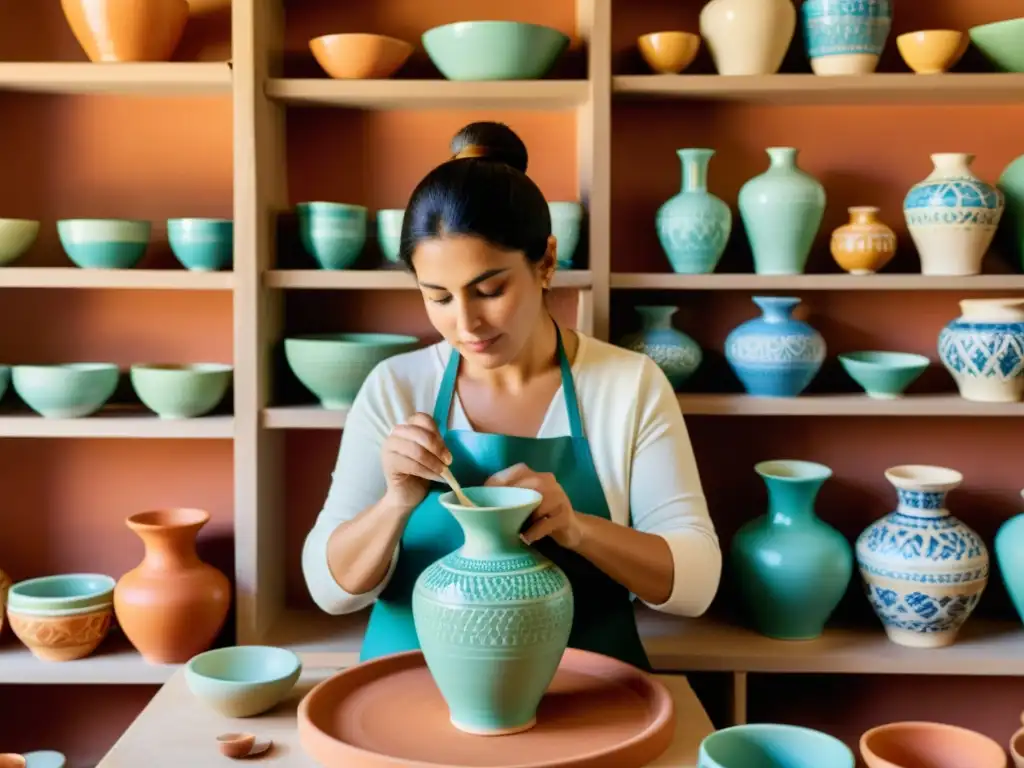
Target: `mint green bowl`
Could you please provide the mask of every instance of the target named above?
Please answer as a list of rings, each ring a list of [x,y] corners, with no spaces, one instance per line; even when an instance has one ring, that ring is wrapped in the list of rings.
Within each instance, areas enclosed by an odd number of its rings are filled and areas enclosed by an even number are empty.
[[[118,366],[112,363],[68,363],[49,365],[17,365],[12,367],[12,382],[15,392],[34,411],[47,418],[79,418],[88,416],[101,409],[113,394],[118,384],[120,372]]]
[[[376,365],[389,357],[415,349],[420,343],[418,338],[404,335],[364,333],[328,333],[297,336],[284,339],[284,350],[287,363],[298,380],[318,398],[323,408],[331,410],[342,410],[350,407],[364,381]]]
[[[152,224],[148,221],[123,219],[66,219],[57,222],[58,235],[63,248],[72,262],[82,268],[126,269],[135,267],[144,255],[150,238]]]
[[[113,593],[116,583],[112,577],[102,574],[72,573],[33,578],[16,583],[9,588],[7,600],[7,609],[20,614],[42,616],[64,616],[90,612],[112,605]]]
[[[1016,18],[973,27],[969,29],[969,38],[995,69],[1003,72],[1024,73],[1024,18]]]
[[[296,209],[301,243],[308,254],[325,270],[342,270],[351,267],[358,259],[364,247],[367,235],[368,209],[362,206],[350,204],[320,201],[310,201],[297,204]]]
[[[216,711],[228,717],[250,717],[266,712],[282,701],[290,692],[300,677],[302,665],[297,654],[283,648],[253,645],[222,648],[201,653],[189,660],[185,666],[186,684],[194,696]]]
[[[580,239],[583,209],[580,203],[567,201],[548,202],[553,234],[556,238],[557,244],[556,260],[559,268],[568,269],[572,267],[573,258]]]
[[[930,363],[929,359],[922,355],[898,352],[880,351],[861,351],[838,355],[840,363],[853,380],[861,386],[869,397],[877,399],[894,399],[902,396],[905,389],[911,384],[926,370]]]
[[[405,209],[385,209],[377,211],[376,218],[378,245],[386,261],[393,264],[400,264],[400,250],[401,232],[403,224]]]
[[[217,271],[230,268],[233,260],[233,221],[228,219],[204,218],[177,218],[167,220],[168,243],[173,253],[182,266],[189,270],[204,272]]]
[[[529,80],[542,78],[547,75],[569,44],[569,37],[560,31],[547,26],[511,21],[462,21],[435,27],[422,34],[422,41],[427,55],[445,78],[460,81]]]
[[[698,759],[699,768],[855,768],[856,759],[852,751],[840,740],[826,733],[804,727],[783,724],[757,723],[729,727],[716,731],[704,738],[700,745]]]
[[[220,404],[231,382],[233,370],[231,365],[216,363],[197,363],[193,364],[138,364],[130,367],[130,380],[134,391],[144,405],[164,419],[185,419],[206,415]]]

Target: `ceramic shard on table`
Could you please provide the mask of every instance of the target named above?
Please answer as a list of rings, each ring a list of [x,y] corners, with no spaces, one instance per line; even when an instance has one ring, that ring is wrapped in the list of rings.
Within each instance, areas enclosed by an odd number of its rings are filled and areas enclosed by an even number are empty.
[[[961,484],[963,476],[953,469],[924,465],[903,465],[886,469],[885,477],[896,488],[898,504],[895,510],[867,527],[857,538],[855,552],[867,597],[890,639],[901,646],[931,648],[950,645],[980,600],[989,577],[989,555],[985,544],[975,531],[951,513],[946,504],[947,494]]]
[[[854,206],[848,208],[849,222],[836,228],[832,234],[830,242],[830,251],[837,264],[843,269],[853,275],[861,275],[872,274],[884,268],[894,257],[897,245],[895,233],[886,225],[878,219],[879,208],[874,206]]]
[[[818,75],[861,75],[874,73],[892,26],[892,8],[890,0],[804,0],[801,10],[804,42],[813,72]]]
[[[726,248],[732,229],[732,211],[722,200],[708,191],[708,169],[715,150],[703,148],[687,148],[677,150],[682,169],[681,191],[659,207],[655,217],[655,222],[659,241],[674,272],[682,274],[701,274],[714,272]]]
[[[1016,299],[965,299],[960,302],[961,315],[948,323],[940,332],[938,339],[938,351],[940,359],[955,381],[962,399],[983,402],[1018,402],[1024,397],[1024,298]]]
[[[700,33],[707,46],[719,75],[765,75],[778,73],[795,33],[797,12],[791,0],[710,0],[701,11],[699,19]]]
[[[651,358],[665,374],[676,391],[697,371],[703,361],[703,351],[695,340],[672,326],[672,318],[678,311],[678,307],[666,306],[641,305],[634,307],[642,322],[642,327],[638,332],[626,335],[619,340],[619,346],[644,354]]]

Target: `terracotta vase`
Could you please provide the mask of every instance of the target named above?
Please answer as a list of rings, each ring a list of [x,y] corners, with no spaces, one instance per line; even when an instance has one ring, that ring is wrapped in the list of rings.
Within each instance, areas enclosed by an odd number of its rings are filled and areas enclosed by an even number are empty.
[[[792,0],[711,0],[701,11],[699,20],[700,32],[720,75],[764,75],[777,73],[794,36],[797,16]]]
[[[856,206],[848,208],[850,219],[848,223],[837,228],[832,233],[830,246],[833,258],[841,268],[853,275],[861,275],[872,274],[884,268],[894,257],[897,243],[895,234],[888,226],[878,220],[879,208],[871,206]]]
[[[123,576],[114,590],[114,610],[123,633],[149,663],[182,663],[210,647],[223,626],[231,601],[230,583],[224,574],[199,559],[196,550],[196,535],[209,519],[209,513],[196,509],[179,508],[144,512],[129,517],[125,524],[143,540],[145,555],[140,565]]]
[[[61,0],[62,10],[74,36],[92,62],[125,62],[166,61],[171,58],[180,40],[190,13],[189,0]]]

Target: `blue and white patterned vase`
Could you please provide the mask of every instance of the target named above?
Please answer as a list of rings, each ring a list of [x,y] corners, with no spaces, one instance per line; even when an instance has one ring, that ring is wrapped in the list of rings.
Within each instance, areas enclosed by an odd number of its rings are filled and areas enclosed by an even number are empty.
[[[866,528],[856,540],[855,554],[868,599],[891,641],[900,645],[918,648],[935,648],[952,644],[961,628],[980,600],[989,578],[989,553],[981,537],[946,509],[946,494],[962,482],[963,476],[955,470],[935,466],[906,465],[889,468],[884,475],[897,490],[898,508]]]
[[[853,75],[874,73],[892,26],[892,9],[890,0],[805,0],[802,9],[803,35],[812,70],[816,75]]]
[[[810,383],[819,371],[826,356],[826,344],[821,334],[805,322],[792,318],[792,312],[801,300],[791,297],[755,297],[751,300],[762,310],[762,315],[737,326],[728,336],[725,343],[725,357],[747,392],[753,396],[778,397],[793,397],[799,395]]]
[[[960,301],[961,315],[945,326],[940,332],[938,339],[939,358],[954,379],[963,399],[982,402],[1017,402],[1024,398],[1024,299],[995,299],[969,299]]]
[[[703,358],[703,351],[697,342],[686,334],[674,328],[670,322],[679,308],[671,306],[645,306],[634,307],[642,321],[641,331],[624,336],[619,342],[619,346],[649,356],[666,375],[675,390],[678,391],[700,366]]]
[[[903,207],[908,229],[919,255],[922,275],[961,276],[979,274],[982,270],[982,261],[994,238],[1005,207],[1005,198],[1001,190],[977,177],[970,169],[975,155],[966,153],[938,153],[930,155],[934,168],[924,180],[912,186],[905,198]]]
[[[728,205],[707,190],[708,164],[715,153],[712,149],[691,148],[676,150],[682,165],[682,190],[662,205],[656,215],[656,227],[659,240],[674,271],[681,274],[701,274],[713,272],[724,253],[732,228],[732,212]]]

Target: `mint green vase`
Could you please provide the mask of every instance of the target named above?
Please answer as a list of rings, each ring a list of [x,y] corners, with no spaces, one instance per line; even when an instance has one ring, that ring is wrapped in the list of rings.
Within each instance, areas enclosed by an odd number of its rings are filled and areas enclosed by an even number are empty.
[[[841,533],[816,516],[814,506],[819,490],[833,472],[827,466],[811,462],[790,460],[775,460],[758,463],[754,469],[764,480],[768,493],[768,513],[749,521],[739,529],[732,541],[732,566],[746,612],[758,632],[773,639],[804,640],[818,637],[849,586],[853,571],[852,547]]]
[[[450,511],[464,532],[463,546],[427,567],[415,582],[412,600],[414,624],[426,663],[448,707],[452,724],[461,731],[481,735],[503,735],[527,730],[536,724],[536,711],[555,674],[567,645],[573,618],[573,596],[568,578],[554,563],[523,543],[519,536],[523,524],[542,499],[540,494],[525,488],[479,487],[463,489],[477,507],[460,506],[452,492],[440,495],[439,502]]]
[[[1024,269],[1024,154],[1011,162],[1003,171],[998,181],[997,185],[1005,197],[1004,222],[1001,233],[1003,242],[1017,269]]]

